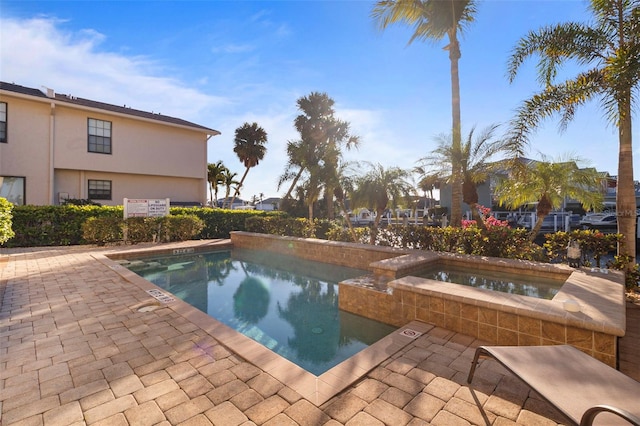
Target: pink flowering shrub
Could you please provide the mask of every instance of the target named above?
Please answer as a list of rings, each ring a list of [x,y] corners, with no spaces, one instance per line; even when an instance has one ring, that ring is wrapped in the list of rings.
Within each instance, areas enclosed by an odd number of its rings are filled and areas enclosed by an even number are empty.
[[[495,218],[491,213],[491,209],[480,205],[478,208],[479,212],[483,219],[486,228],[489,229],[493,227],[509,227],[508,221],[502,221]],[[462,220],[461,222],[462,228],[468,228],[473,226],[477,226],[476,220]]]

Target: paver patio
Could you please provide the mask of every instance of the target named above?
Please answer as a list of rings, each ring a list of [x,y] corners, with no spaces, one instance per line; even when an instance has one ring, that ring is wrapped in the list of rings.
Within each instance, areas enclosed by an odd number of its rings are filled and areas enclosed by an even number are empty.
[[[375,368],[359,381],[318,407],[282,382],[246,361],[169,305],[147,312],[137,309],[150,301],[150,296],[92,257],[92,253],[126,249],[122,247],[101,248],[84,246],[28,249],[1,249],[0,254],[0,407],[2,425],[277,425],[510,425],[554,425],[565,421],[558,412],[491,360],[482,362],[471,389],[465,383],[474,350],[481,341],[434,326]],[[636,353],[621,351],[621,365],[638,381],[638,335],[630,342]]]

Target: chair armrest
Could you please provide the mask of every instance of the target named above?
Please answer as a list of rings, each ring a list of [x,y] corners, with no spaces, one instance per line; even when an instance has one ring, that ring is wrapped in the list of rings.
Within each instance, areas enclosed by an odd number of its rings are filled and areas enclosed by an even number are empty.
[[[603,412],[607,412],[612,413],[628,421],[635,426],[640,426],[640,418],[637,416],[623,409],[607,405],[597,405],[588,409],[583,415],[581,419],[580,426],[591,426],[597,415]]]

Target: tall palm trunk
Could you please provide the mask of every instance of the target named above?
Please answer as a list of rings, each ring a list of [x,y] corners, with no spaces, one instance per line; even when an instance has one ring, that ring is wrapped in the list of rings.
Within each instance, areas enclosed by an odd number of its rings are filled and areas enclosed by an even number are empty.
[[[377,234],[378,236],[380,222],[382,218],[384,213],[384,209],[377,208],[376,211],[376,218],[375,218],[370,230],[370,245],[375,245],[377,238]]]
[[[350,233],[353,240],[353,242],[357,243],[358,239],[347,211],[346,206],[343,200],[339,199],[337,201],[338,205],[342,212],[342,216],[345,221],[347,224]]]
[[[471,210],[472,219],[476,221],[477,227],[482,230],[486,230],[487,229],[482,216],[479,211],[478,196],[476,185],[473,181],[472,177],[468,174],[462,173],[463,177],[462,190],[463,195],[462,198],[464,202],[468,204]]]
[[[478,203],[474,202],[473,202],[469,204],[471,210],[472,218],[472,219],[476,221],[476,226],[480,229],[485,230],[487,229],[482,216],[480,215],[479,211],[479,207]]]
[[[333,194],[333,188],[326,188],[325,191],[325,198],[327,213],[327,219],[331,220],[335,219],[335,215],[334,200],[332,196],[329,194]]]
[[[455,26],[449,33],[450,44],[449,45],[449,52],[451,75],[452,115],[452,148],[454,153],[459,153],[461,149],[461,107],[459,77],[459,60],[461,56]],[[452,179],[451,183],[452,187],[451,222],[451,226],[460,227],[462,217],[461,210],[462,194],[460,165],[454,157],[456,161],[452,161]]]
[[[545,218],[549,214],[542,215],[542,214],[538,216],[535,223],[528,236],[528,240],[531,242],[534,242],[541,229]]]
[[[632,91],[630,87],[620,91],[618,103],[619,123],[619,155],[616,197],[616,204],[618,232],[626,237],[618,245],[618,254],[629,256],[631,261],[627,265],[627,272],[631,271],[636,263],[636,232],[637,210],[633,174],[632,124]],[[623,15],[624,5],[618,0],[617,8],[618,12],[618,27],[619,47],[622,51],[627,49],[625,37],[625,32]]]
[[[243,185],[243,183],[247,175],[250,168],[251,167],[246,167],[245,171],[234,193],[234,195],[229,205],[229,208],[232,209],[233,204],[237,196],[238,196]]]
[[[617,213],[618,232],[627,237],[620,242],[618,249],[618,254],[630,256],[631,260],[629,267],[630,268],[635,264],[636,252],[636,202],[633,173],[632,126],[630,94],[628,91],[625,95],[625,99],[619,102],[620,119],[619,130],[619,138],[620,144],[619,151],[616,207]]]
[[[293,180],[288,190],[285,195],[284,194],[283,200],[291,197],[291,194],[296,185],[305,169],[301,167],[298,173]]]

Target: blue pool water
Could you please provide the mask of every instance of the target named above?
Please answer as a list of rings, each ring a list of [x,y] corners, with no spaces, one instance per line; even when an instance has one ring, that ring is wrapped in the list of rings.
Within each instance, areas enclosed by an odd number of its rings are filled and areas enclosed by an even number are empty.
[[[338,305],[338,282],[365,274],[366,271],[251,250],[236,249],[227,251],[138,259],[124,266],[209,315],[251,338],[315,375],[319,375],[395,330],[395,327],[339,310]]]

